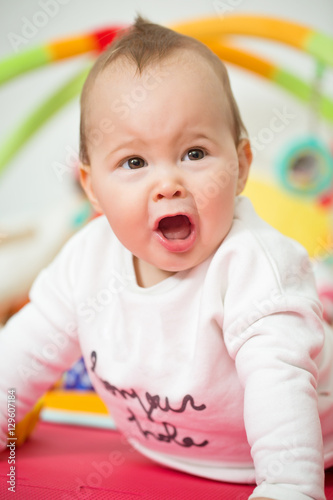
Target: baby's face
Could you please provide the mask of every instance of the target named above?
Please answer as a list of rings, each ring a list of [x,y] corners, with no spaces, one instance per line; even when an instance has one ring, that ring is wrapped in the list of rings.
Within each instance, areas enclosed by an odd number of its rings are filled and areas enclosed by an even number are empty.
[[[92,202],[98,210],[105,214],[116,236],[137,258],[160,270],[172,272],[188,269],[201,263],[215,251],[227,234],[232,224],[235,196],[243,189],[249,165],[244,154],[244,144],[237,149],[234,141],[227,103],[219,80],[210,66],[199,56],[190,63],[173,60],[153,69],[144,71],[142,75],[135,75],[135,66],[127,65],[109,67],[97,78],[89,98],[87,108],[88,149],[91,163],[88,173],[83,173],[83,184]]]

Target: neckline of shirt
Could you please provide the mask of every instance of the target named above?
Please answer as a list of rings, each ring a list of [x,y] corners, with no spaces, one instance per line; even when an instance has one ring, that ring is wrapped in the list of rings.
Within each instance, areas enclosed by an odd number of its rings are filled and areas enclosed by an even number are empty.
[[[126,275],[130,277],[129,289],[133,292],[141,294],[150,295],[158,294],[166,292],[181,283],[191,270],[191,269],[186,270],[177,272],[173,275],[150,287],[142,287],[137,284],[136,276],[134,266],[132,253],[125,247],[123,247],[124,256],[124,260]]]

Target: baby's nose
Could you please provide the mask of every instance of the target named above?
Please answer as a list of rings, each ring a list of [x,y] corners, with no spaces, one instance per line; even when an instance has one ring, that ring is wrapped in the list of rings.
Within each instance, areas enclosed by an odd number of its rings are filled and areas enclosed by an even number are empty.
[[[181,174],[175,170],[161,172],[158,176],[156,183],[154,187],[152,195],[153,201],[157,201],[164,198],[170,199],[179,197],[180,198],[185,197],[186,193],[186,189],[183,182],[181,178]]]

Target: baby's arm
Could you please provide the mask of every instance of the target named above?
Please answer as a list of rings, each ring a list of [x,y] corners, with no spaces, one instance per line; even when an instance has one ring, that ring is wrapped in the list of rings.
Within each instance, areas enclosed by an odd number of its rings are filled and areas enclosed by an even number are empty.
[[[317,368],[314,359],[321,346],[323,338],[321,320],[312,306],[304,304],[304,313],[300,312],[301,307],[298,303],[298,313],[281,312],[264,317],[241,334],[241,341],[234,336],[228,339],[230,350],[237,349],[235,358],[237,370],[245,391],[244,416],[247,433],[256,470],[256,479],[258,486],[250,498],[254,500],[264,494],[275,499],[306,500],[312,499],[324,500],[324,468],[321,426],[318,413],[316,388]]]
[[[16,421],[19,422],[35,403],[79,357],[80,351],[77,338],[76,321],[71,293],[72,286],[71,281],[72,270],[68,257],[68,249],[65,249],[49,267],[40,274],[33,287],[30,294],[31,302],[7,322],[5,326],[0,332],[0,448],[7,445],[7,399],[9,390],[14,388],[16,399]]]
[[[60,332],[53,328],[33,304],[28,304],[21,312],[16,315],[0,333],[0,364],[1,368],[0,385],[0,447],[4,447],[7,443],[6,439],[7,431],[7,396],[10,389],[15,391],[16,420],[18,423],[34,405],[39,398],[54,384],[64,371],[70,367],[78,358],[80,353],[75,337],[67,332]]]

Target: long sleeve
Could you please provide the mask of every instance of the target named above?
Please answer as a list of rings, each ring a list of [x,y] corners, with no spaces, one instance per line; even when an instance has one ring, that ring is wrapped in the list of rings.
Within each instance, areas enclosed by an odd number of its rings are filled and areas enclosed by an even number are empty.
[[[224,262],[228,262],[227,284],[223,298],[224,307],[223,334],[226,347],[230,356],[235,362],[238,377],[244,391],[244,424],[255,468],[257,486],[251,498],[266,497],[281,500],[324,500],[324,462],[323,441],[318,404],[317,386],[319,377],[319,365],[318,358],[323,348],[325,337],[322,309],[316,291],[311,264],[307,252],[297,243],[281,235],[257,217],[246,199],[239,202],[237,219],[224,245]]]
[[[11,319],[0,332],[0,448],[4,447],[7,443],[7,395],[9,389],[16,389],[16,418],[19,422],[42,395],[55,383],[62,373],[72,365],[80,355],[80,350],[77,337],[75,311],[71,292],[74,278],[72,258],[70,256],[71,242],[63,250],[48,268],[41,272],[30,292],[30,303]]]
[[[241,334],[241,341],[232,343],[231,337],[228,338],[240,380],[244,388],[244,418],[247,435],[255,467],[257,487],[252,497],[266,497],[287,500],[324,500],[324,469],[321,426],[318,412],[316,387],[317,379],[317,369],[315,358],[321,348],[323,336],[320,310],[314,305],[296,297],[294,301],[289,298],[285,306],[286,311],[273,314],[267,315],[251,325]]]

